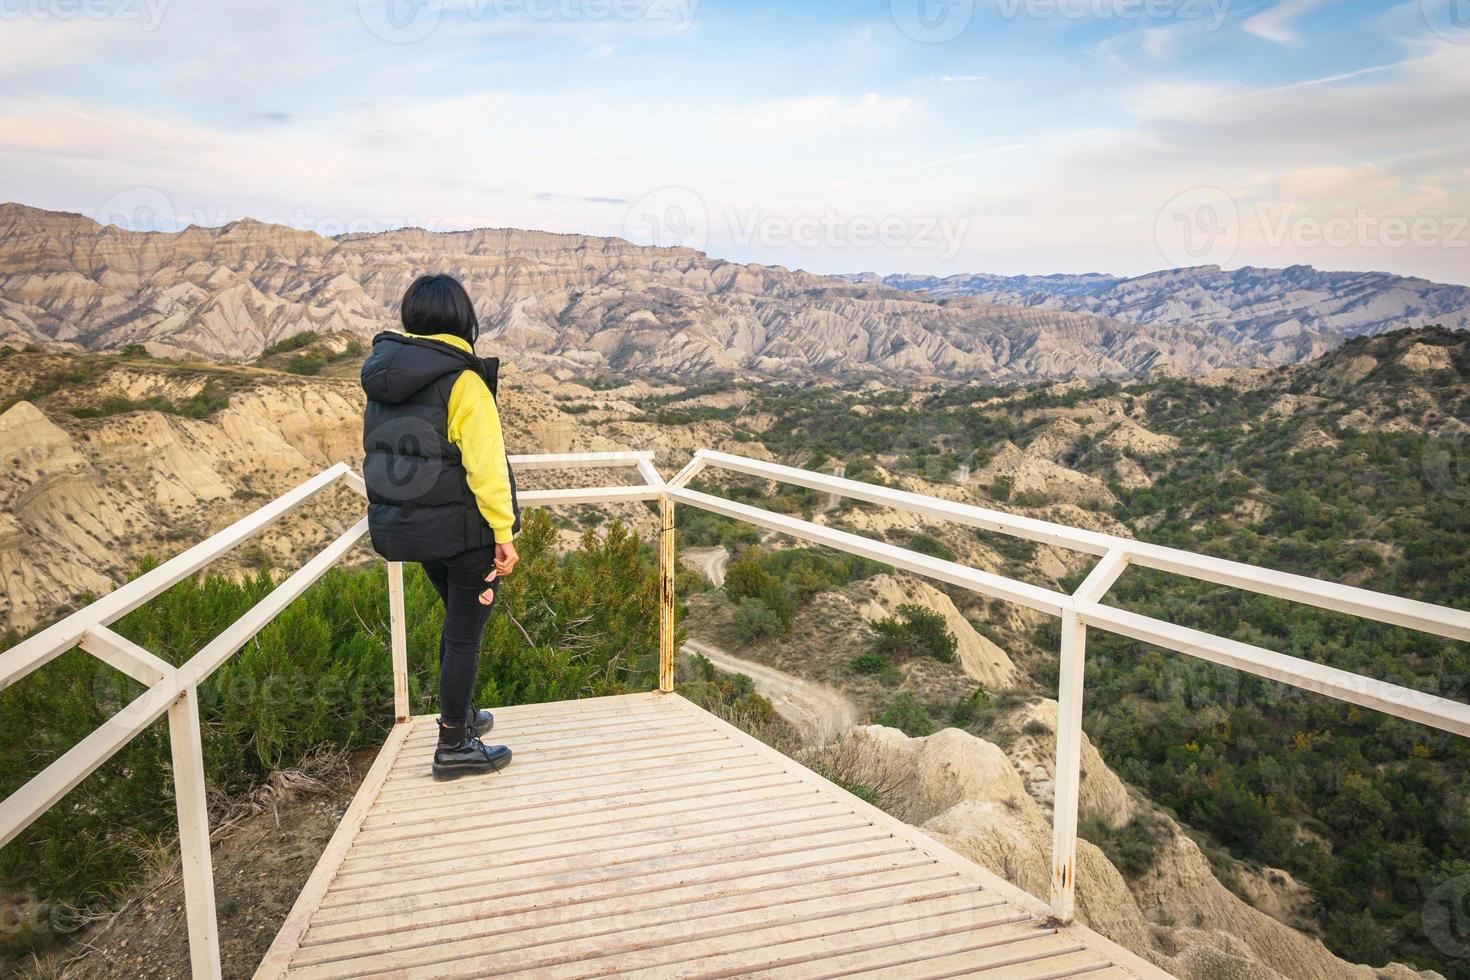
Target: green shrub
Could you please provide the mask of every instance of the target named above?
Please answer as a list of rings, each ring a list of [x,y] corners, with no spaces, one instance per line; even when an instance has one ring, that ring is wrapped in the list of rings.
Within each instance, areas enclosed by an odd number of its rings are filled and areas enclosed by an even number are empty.
[[[990,696],[983,686],[977,686],[974,692],[969,696],[958,701],[951,711],[951,720],[956,726],[963,727],[979,719],[991,705]]]
[[[933,723],[926,709],[911,693],[905,692],[899,694],[875,719],[876,724],[899,729],[911,737],[927,736],[933,732]]]
[[[758,598],[745,597],[738,601],[734,614],[734,626],[738,634],[744,641],[749,642],[784,633],[786,629],[779,616],[764,602]]]
[[[875,621],[872,625],[878,634],[873,650],[891,658],[901,660],[919,656],[927,656],[943,662],[952,662],[956,659],[957,640],[948,628],[943,616],[925,607],[915,604],[903,604],[897,609],[898,615]]]
[[[849,668],[860,674],[876,676],[879,682],[888,687],[898,683],[901,678],[899,671],[887,658],[878,653],[870,651],[859,655],[849,662]]]

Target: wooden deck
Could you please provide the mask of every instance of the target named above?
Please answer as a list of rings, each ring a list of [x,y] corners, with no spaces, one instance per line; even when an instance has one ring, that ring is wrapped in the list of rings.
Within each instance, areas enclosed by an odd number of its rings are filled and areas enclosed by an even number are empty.
[[[435,721],[424,716],[394,729],[256,975],[260,977],[324,978],[536,976],[726,977],[1166,977],[1142,960],[1084,927],[1048,928],[1044,904],[676,695],[638,695],[496,709],[495,741],[513,746],[515,761],[503,773],[436,784],[428,775]]]

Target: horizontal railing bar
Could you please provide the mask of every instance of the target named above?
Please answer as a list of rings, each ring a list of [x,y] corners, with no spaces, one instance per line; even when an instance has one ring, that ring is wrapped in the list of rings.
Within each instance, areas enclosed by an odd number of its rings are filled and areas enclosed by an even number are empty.
[[[832,528],[685,488],[667,487],[663,492],[674,500],[806,540],[821,544],[1035,609],[1057,616],[1070,605],[1072,599],[1064,594],[949,561]]]
[[[79,644],[81,648],[121,672],[147,686],[153,686],[173,673],[173,667],[149,651],[105,626],[98,625],[91,628],[83,636]]]
[[[1159,645],[1194,657],[1232,667],[1462,735],[1470,733],[1470,705],[1184,627],[1094,602],[1089,597],[1102,594],[1127,567],[1125,549],[1119,548],[1104,556],[1078,591],[1077,598],[814,523],[685,488],[667,488],[666,494],[675,500],[831,547],[1058,616],[1075,609],[1084,624]]]
[[[109,719],[14,792],[0,802],[0,847],[8,844],[37,818],[163,714],[180,693],[177,678],[170,678],[149,689]]]
[[[0,803],[0,847],[9,841],[158,718],[188,688],[198,685],[354,547],[368,528],[365,517],[297,570],[175,672],[128,705]]]
[[[1464,736],[1470,735],[1470,705],[1277,652],[1093,602],[1077,602],[1077,613],[1085,624],[1212,662]]]
[[[882,487],[721,452],[701,450],[699,456],[715,467],[832,493],[1101,556],[1118,547],[1125,550],[1131,563],[1184,576],[1470,642],[1470,611],[1453,608],[1204,555],[1099,532],[1089,531],[896,489]]]
[[[1409,628],[1462,641],[1470,641],[1470,612],[1393,595],[1142,542],[1126,540],[1131,563],[1183,576]]]
[[[861,482],[843,477],[817,473],[789,466],[716,451],[700,451],[700,456],[710,466],[893,507],[942,519],[1102,556],[1120,540],[1114,536],[1006,513],[974,505]]]
[[[254,636],[301,594],[347,554],[368,531],[368,520],[365,516],[284,580],[264,598],[207,644],[178,670],[181,688],[201,683],[227,659]]]
[[[661,492],[661,488],[645,485],[518,491],[517,498],[521,505],[547,506],[657,500]]]
[[[612,451],[557,454],[526,454],[509,456],[512,467],[523,470],[587,468],[596,467],[636,467],[640,461],[654,459],[653,451]]]
[[[96,625],[110,623],[138,607],[259,532],[268,525],[351,472],[346,463],[338,463],[154,569],[0,654],[0,690],[7,687],[77,644],[86,631]]]

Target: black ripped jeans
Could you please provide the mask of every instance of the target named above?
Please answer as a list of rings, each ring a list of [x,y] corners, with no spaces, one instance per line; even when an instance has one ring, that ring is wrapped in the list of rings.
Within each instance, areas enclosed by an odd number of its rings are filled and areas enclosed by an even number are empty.
[[[485,627],[493,610],[494,598],[500,587],[498,577],[488,582],[486,577],[494,575],[494,546],[469,550],[447,559],[422,563],[423,568],[445,606],[445,616],[440,645],[440,720],[456,727],[464,725],[470,707],[477,675],[480,648]],[[489,603],[481,600],[488,589],[491,593]]]

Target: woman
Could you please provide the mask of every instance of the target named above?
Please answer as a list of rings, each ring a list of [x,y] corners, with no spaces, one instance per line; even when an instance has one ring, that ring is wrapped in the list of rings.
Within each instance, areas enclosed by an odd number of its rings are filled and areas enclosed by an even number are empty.
[[[374,338],[372,351],[360,371],[367,400],[364,424],[364,474],[369,500],[369,526],[374,549],[389,561],[419,561],[445,604],[445,616],[440,645],[439,736],[433,762],[433,777],[441,780],[497,771],[509,764],[512,752],[505,745],[484,745],[479,736],[493,726],[492,715],[471,705],[483,632],[493,610],[498,579],[511,574],[519,558],[512,540],[520,525],[514,477],[507,458],[495,398],[499,361],[474,355],[479,320],[463,286],[450,275],[419,276],[406,291],[401,304],[402,331],[385,331]]]

